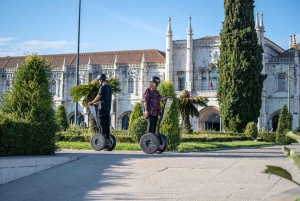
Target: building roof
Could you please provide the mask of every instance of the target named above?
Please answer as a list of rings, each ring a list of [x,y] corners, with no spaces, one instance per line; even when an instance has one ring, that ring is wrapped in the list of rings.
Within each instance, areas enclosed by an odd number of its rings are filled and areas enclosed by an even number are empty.
[[[220,36],[218,35],[214,36],[206,36],[198,39],[220,39]]]
[[[278,58],[293,58],[295,54],[295,46],[292,46],[294,47],[287,49],[289,50],[286,50],[277,56],[275,57]],[[299,43],[297,44],[296,45],[296,46],[300,54],[300,43]]]
[[[154,49],[147,50],[134,50],[120,51],[102,52],[80,53],[80,59],[79,61],[80,65],[87,65],[90,59],[91,64],[114,64],[117,56],[118,63],[141,63],[142,61],[143,55],[145,55],[145,63],[165,63],[165,53],[161,51]],[[39,55],[48,59],[52,62],[51,67],[62,66],[65,60],[67,66],[76,66],[76,60],[77,54],[73,53],[69,54],[65,54],[43,55]],[[5,57],[0,57],[0,69],[13,69],[17,67],[17,63],[21,64],[24,60],[25,56],[12,57],[9,56]]]

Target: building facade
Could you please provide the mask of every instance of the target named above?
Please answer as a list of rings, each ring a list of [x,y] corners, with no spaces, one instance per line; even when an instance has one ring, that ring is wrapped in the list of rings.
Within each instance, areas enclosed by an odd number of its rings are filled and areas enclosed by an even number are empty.
[[[191,16],[188,20],[187,37],[183,40],[172,40],[171,18],[168,19],[166,38],[166,52],[155,50],[140,50],[86,53],[80,53],[79,71],[80,85],[94,80],[99,74],[104,73],[109,77],[117,77],[121,83],[122,92],[113,96],[111,116],[112,124],[116,129],[128,129],[129,117],[135,103],[140,101],[143,92],[147,87],[152,76],[158,76],[163,80],[168,80],[173,82],[177,95],[184,89],[188,90],[192,96],[204,96],[209,99],[208,107],[203,108],[199,107],[199,117],[190,119],[194,130],[222,130],[219,106],[216,94],[218,80],[217,63],[219,56],[220,36],[207,36],[197,39],[193,39]],[[300,126],[299,109],[299,88],[300,73],[298,49],[300,45],[296,43],[295,36],[291,36],[289,48],[285,50],[264,36],[265,30],[263,22],[263,15],[256,14],[256,27],[258,42],[264,48],[263,59],[263,74],[267,74],[262,94],[262,105],[258,122],[258,127],[267,130],[276,130],[280,110],[283,104],[288,104],[294,130]],[[74,122],[74,116],[75,104],[70,96],[70,89],[76,85],[76,54],[58,54],[56,55],[43,55],[43,57],[50,59],[52,63],[49,78],[49,83],[54,102],[54,109],[61,104],[65,104],[70,123]],[[1,57],[0,62],[0,92],[10,90],[12,78],[19,65],[25,57]],[[88,110],[79,103],[79,122],[84,122],[88,126]]]

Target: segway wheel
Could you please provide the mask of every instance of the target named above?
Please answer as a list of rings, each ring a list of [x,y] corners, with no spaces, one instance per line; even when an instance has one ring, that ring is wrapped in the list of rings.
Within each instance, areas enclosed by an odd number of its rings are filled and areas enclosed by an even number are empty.
[[[109,136],[109,137],[111,141],[111,144],[107,144],[105,145],[105,149],[103,150],[108,151],[112,151],[116,146],[116,140],[114,136],[112,135]]]
[[[167,149],[168,141],[165,135],[161,134],[160,133],[162,141],[159,146],[159,148],[156,153],[161,154],[162,153]]]
[[[152,154],[156,152],[159,148],[160,141],[156,135],[152,133],[147,133],[142,136],[140,140],[140,146],[143,152],[147,154]]]
[[[99,133],[95,133],[92,137],[90,142],[91,146],[95,151],[99,151],[103,150],[106,144],[106,140],[104,136],[103,135]]]

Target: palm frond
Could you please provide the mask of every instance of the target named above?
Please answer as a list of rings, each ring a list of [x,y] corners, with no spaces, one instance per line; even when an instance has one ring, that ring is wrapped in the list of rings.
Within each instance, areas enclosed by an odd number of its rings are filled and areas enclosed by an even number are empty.
[[[207,106],[208,99],[206,97],[196,96],[198,97],[183,98],[179,98],[179,103],[178,108],[180,112],[181,116],[194,116],[198,117],[199,115],[199,113],[196,106],[200,106],[205,107]]]
[[[92,101],[96,96],[99,90],[100,86],[99,82],[96,80],[92,80],[94,81],[89,82],[86,84],[79,85],[72,88],[71,87],[70,94],[73,99],[73,102],[77,102],[81,100],[81,98],[83,102],[83,106],[86,107],[90,101]],[[112,91],[114,95],[121,92],[120,84],[121,86],[121,84],[118,78],[109,78],[108,80],[107,78],[107,83],[111,86],[112,90]]]

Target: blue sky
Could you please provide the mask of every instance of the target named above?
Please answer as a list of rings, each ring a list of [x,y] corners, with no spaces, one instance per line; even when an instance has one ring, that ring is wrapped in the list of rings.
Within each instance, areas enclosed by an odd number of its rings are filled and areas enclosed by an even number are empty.
[[[224,17],[223,0],[81,0],[81,19],[80,52],[92,52],[149,49],[157,49],[165,52],[165,36],[168,17],[171,17],[173,36],[174,40],[186,39],[186,34],[188,23],[188,18],[191,14],[192,20],[193,38],[197,39],[206,36],[219,35]],[[1,0],[0,15],[0,57],[11,56],[22,56],[27,53],[36,53],[40,55],[48,54],[77,53],[78,13],[78,0]],[[264,13],[265,36],[283,48],[287,50],[290,34],[296,34],[297,43],[300,42],[300,29],[299,25],[300,19],[299,11],[300,5],[300,0],[255,0],[255,11]]]

